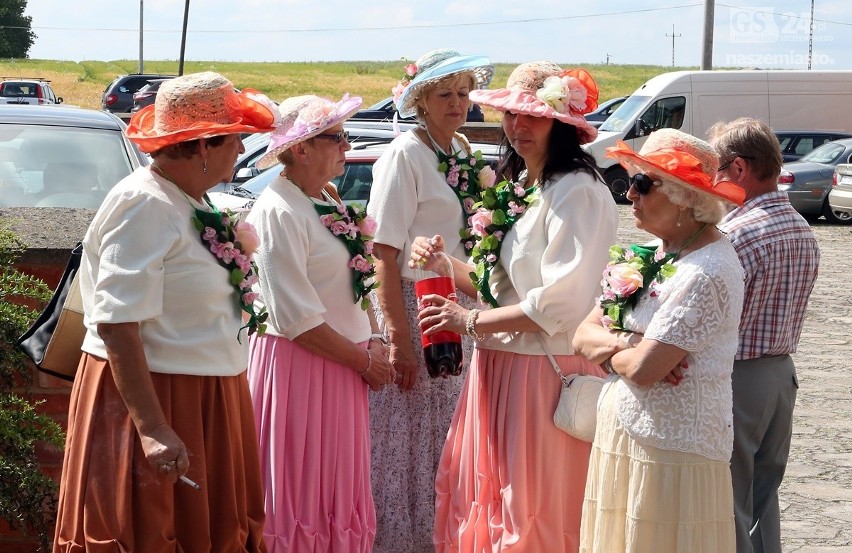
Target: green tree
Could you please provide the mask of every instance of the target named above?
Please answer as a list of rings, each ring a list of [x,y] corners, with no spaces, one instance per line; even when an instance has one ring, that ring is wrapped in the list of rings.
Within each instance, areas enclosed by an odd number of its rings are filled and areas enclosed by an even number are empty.
[[[1,0],[0,5],[0,58],[28,58],[29,51],[37,35],[31,29],[32,17],[24,15],[28,0]]]
[[[39,469],[36,454],[36,445],[40,442],[47,442],[61,448],[64,442],[63,432],[56,422],[36,410],[37,405],[28,399],[32,370],[30,362],[17,347],[17,339],[38,316],[38,312],[22,304],[19,299],[29,299],[44,303],[51,297],[51,291],[41,280],[22,273],[12,266],[23,251],[22,243],[0,223],[0,519],[6,520],[12,527],[40,540],[41,551],[50,551],[56,505],[56,484]]]

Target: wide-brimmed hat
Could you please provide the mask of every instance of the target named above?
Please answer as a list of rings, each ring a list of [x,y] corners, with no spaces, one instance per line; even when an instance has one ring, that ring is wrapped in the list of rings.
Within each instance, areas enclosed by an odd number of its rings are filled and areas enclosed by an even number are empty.
[[[299,96],[286,99],[279,106],[281,123],[272,134],[266,153],[256,163],[257,169],[266,169],[278,163],[278,156],[292,146],[309,139],[338,124],[347,120],[358,110],[362,103],[362,99],[344,94],[341,100],[337,102],[314,95]]]
[[[706,142],[696,137],[675,129],[661,129],[651,133],[638,153],[620,140],[615,147],[607,148],[606,157],[615,159],[623,166],[628,169],[632,168],[640,172],[652,174],[673,183],[729,203],[740,205],[744,202],[746,193],[743,188],[729,181],[713,182],[719,167],[719,157],[715,149]]]
[[[484,56],[461,55],[457,51],[446,49],[438,49],[423,55],[412,64],[407,65],[405,69],[406,76],[393,88],[395,106],[401,117],[410,117],[416,115],[416,104],[425,87],[451,75],[463,72],[473,72],[476,87],[487,87],[494,75],[494,67],[490,62],[489,58]]]
[[[470,93],[470,97],[473,102],[506,112],[556,119],[576,127],[581,145],[593,141],[597,136],[597,129],[585,119],[584,114],[589,113],[597,107],[598,87],[591,75],[584,69],[564,70],[551,61],[536,61],[522,64],[515,68],[507,80],[506,88],[487,90],[475,90]]]
[[[275,104],[260,92],[252,89],[245,89],[238,93],[231,82],[220,74],[213,72],[202,72],[177,77],[164,82],[159,90],[154,104],[147,106],[133,115],[125,132],[127,137],[136,144],[142,152],[149,153],[179,142],[228,134],[269,132],[281,121]]]

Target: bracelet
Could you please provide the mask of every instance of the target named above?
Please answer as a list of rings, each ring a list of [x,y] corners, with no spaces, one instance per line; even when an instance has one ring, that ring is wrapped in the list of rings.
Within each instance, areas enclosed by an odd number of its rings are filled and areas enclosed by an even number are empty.
[[[370,336],[369,340],[377,340],[382,343],[382,344],[387,345],[387,341],[382,333],[375,333]]]
[[[482,341],[485,337],[485,336],[476,332],[475,326],[480,310],[476,309],[472,309],[468,314],[465,324],[465,330],[467,335],[471,338],[476,341]]]
[[[365,368],[361,371],[359,371],[359,376],[364,376],[368,372],[371,367],[372,363],[372,358],[371,353],[368,349],[364,350],[366,351],[368,358],[368,362]]]

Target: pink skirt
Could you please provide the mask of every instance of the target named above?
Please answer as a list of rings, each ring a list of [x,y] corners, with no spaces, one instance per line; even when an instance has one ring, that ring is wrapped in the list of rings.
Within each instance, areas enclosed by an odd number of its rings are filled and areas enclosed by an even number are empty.
[[[437,552],[487,553],[502,551],[538,553],[578,552],[580,519],[591,444],[575,439],[557,428],[552,420],[562,385],[546,357],[478,349],[474,353],[465,389],[459,401],[443,452],[436,479],[436,518],[434,540]],[[556,361],[566,374],[603,374],[599,367],[578,356],[557,356]]]
[[[370,481],[370,449],[368,387],[361,377],[352,369],[313,354],[286,338],[268,335],[251,338],[248,375],[259,442],[261,472],[264,488],[266,513],[265,540],[270,553],[289,551],[300,552],[369,552],[372,547],[376,526]]]

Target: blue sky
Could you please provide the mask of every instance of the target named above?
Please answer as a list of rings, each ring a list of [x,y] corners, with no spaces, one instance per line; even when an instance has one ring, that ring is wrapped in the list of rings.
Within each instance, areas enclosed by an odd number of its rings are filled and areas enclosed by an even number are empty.
[[[700,65],[704,4],[702,0],[648,0],[641,3],[624,0],[571,1],[565,0],[468,0],[464,1],[336,0],[191,0],[186,49],[186,60],[223,61],[312,61],[413,59],[432,48],[449,47],[464,53],[489,55],[493,62],[507,63],[549,59],[562,63],[611,63],[672,65],[672,33],[676,65]],[[37,59],[98,60],[139,59],[139,0],[29,0],[27,13],[38,36],[29,56]],[[744,0],[724,0],[715,6],[713,63],[715,67],[762,67],[807,69],[811,0],[787,0],[774,3]],[[852,14],[848,9],[848,0],[815,0],[812,69],[852,69]],[[145,60],[178,60],[185,0],[144,0],[144,53]]]

